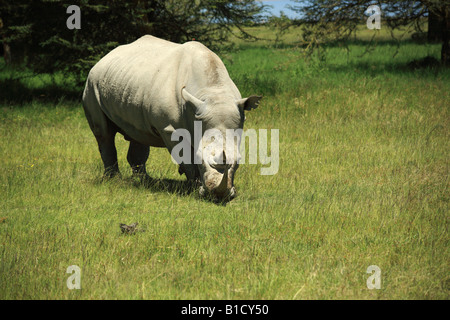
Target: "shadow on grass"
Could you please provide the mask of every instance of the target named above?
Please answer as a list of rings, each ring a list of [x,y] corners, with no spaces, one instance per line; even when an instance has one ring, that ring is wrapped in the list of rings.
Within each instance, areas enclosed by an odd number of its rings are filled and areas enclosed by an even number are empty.
[[[448,70],[448,68],[442,66],[436,58],[429,56],[423,58],[410,61],[405,63],[393,62],[384,62],[380,63],[364,61],[353,62],[343,65],[335,65],[331,64],[327,65],[327,69],[330,71],[346,73],[353,72],[364,74],[364,73],[372,76],[386,72],[390,73],[405,74],[413,74],[420,70],[421,76],[428,75],[433,75],[435,76],[440,73]]]
[[[17,78],[5,78],[0,80],[0,101],[8,103],[19,104],[27,103],[36,100],[46,102],[58,102],[63,98],[76,101],[76,100],[81,101],[83,88],[74,86],[64,86],[60,84],[53,83],[40,87],[34,88],[24,84],[22,80]]]
[[[194,182],[186,180],[179,180],[164,178],[155,178],[148,176],[142,179],[133,176],[127,177],[116,176],[112,178],[108,178],[102,177],[94,180],[96,184],[101,184],[107,182],[117,181],[122,187],[127,188],[131,186],[135,188],[144,188],[153,193],[167,193],[176,195],[182,197],[188,197],[194,194],[198,201],[204,201],[209,203],[213,203],[217,205],[225,206],[230,200],[226,199],[222,201],[209,197],[198,197],[198,191],[200,186],[200,182]]]
[[[179,196],[188,196],[194,193],[199,188],[196,184],[190,181],[184,180],[179,180],[163,178],[155,178],[148,176],[142,180],[134,177],[130,177],[128,181],[131,181],[132,185],[139,188],[143,187],[153,192],[158,192],[175,194]]]

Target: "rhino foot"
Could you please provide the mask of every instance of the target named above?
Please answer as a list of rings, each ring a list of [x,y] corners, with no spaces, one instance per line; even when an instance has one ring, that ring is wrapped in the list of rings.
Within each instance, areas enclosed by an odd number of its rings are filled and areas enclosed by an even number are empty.
[[[117,176],[120,177],[121,175],[120,171],[119,170],[118,165],[114,165],[116,166],[112,166],[107,168],[106,167],[103,175],[103,179],[106,180],[108,180],[113,178]]]

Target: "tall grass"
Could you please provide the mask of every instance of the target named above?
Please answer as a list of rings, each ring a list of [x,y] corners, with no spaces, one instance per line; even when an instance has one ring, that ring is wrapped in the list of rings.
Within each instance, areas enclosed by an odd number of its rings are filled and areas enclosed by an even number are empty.
[[[365,49],[364,44],[352,44],[350,53],[337,46],[327,49],[327,61],[307,60],[296,50],[254,46],[221,55],[243,95],[264,94],[264,99],[259,108],[247,114],[246,128],[280,129],[280,170],[275,176],[259,175],[261,165],[242,165],[236,175],[238,197],[224,207],[200,200],[194,192],[187,191],[167,150],[152,148],[148,163],[149,173],[157,182],[149,189],[132,179],[126,160],[127,143],[120,136],[116,137],[122,178],[101,182],[102,167],[95,140],[85,120],[79,101],[64,99],[49,101],[39,97],[17,103],[6,98],[0,107],[0,188],[1,192],[0,217],[6,218],[0,225],[0,299],[337,299],[448,299],[449,223],[449,71],[440,69],[410,70],[406,62],[428,55],[439,57],[439,46],[408,43],[394,56],[396,45],[386,43],[360,58]],[[68,290],[66,268],[77,264],[82,270],[81,290]],[[381,290],[369,290],[366,284],[370,264],[381,267]],[[134,235],[123,235],[118,224],[138,222],[145,231]]]

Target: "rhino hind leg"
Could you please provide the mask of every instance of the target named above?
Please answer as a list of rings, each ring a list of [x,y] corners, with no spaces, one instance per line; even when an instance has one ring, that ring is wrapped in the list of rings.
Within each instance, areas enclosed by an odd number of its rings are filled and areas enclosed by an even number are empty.
[[[130,143],[127,155],[127,159],[132,169],[133,174],[141,178],[148,178],[146,170],[146,162],[149,156],[149,146],[144,145],[130,138]]]
[[[117,152],[115,145],[115,136],[118,131],[118,127],[103,113],[97,100],[94,95],[89,94],[91,87],[87,85],[83,98],[83,108],[90,127],[96,139],[100,153],[104,166],[104,177],[109,178],[114,176],[120,174],[118,165]]]
[[[120,174],[117,157],[117,151],[115,145],[114,139],[115,137],[115,133],[111,136],[96,136],[97,141],[102,160],[104,164],[104,178],[111,178],[115,176]]]
[[[115,144],[115,136],[118,131],[118,127],[110,120],[104,115],[101,118],[102,122],[98,121],[102,125],[97,125],[93,124],[94,129],[93,131],[96,138],[101,156],[104,166],[104,178],[111,178],[117,175],[120,175],[117,156],[117,152]]]

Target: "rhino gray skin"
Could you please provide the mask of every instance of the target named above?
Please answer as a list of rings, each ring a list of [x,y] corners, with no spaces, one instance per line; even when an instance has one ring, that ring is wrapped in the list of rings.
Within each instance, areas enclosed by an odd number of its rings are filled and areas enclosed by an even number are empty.
[[[184,44],[177,44],[147,35],[130,44],[117,47],[99,61],[90,71],[83,95],[83,106],[87,120],[96,138],[104,165],[106,177],[119,173],[114,137],[118,131],[130,142],[127,159],[134,173],[147,177],[145,164],[149,155],[149,147],[166,147],[170,153],[178,141],[171,141],[171,136],[174,130],[181,128],[188,130],[194,140],[194,121],[202,121],[202,140],[206,129],[219,129],[225,139],[227,129],[242,129],[245,121],[244,110],[250,110],[258,107],[261,96],[253,96],[243,99],[219,57],[199,42],[192,41]],[[239,154],[230,159],[223,150],[223,163],[211,163],[205,160],[200,164],[180,164],[179,173],[185,173],[188,180],[201,180],[200,195],[210,194],[219,199],[235,197],[234,175],[238,167]],[[192,155],[202,150],[194,150],[194,141],[192,141]]]

